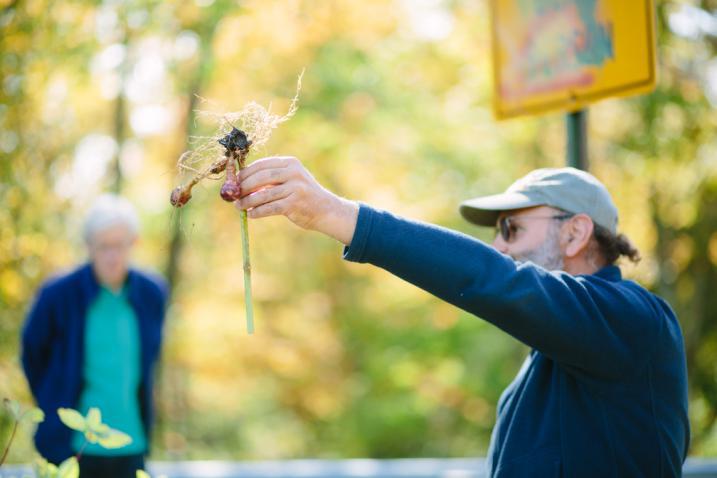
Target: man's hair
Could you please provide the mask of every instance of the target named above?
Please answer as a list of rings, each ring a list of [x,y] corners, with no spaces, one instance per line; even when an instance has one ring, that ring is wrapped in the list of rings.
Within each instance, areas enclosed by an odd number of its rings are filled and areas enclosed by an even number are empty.
[[[639,252],[633,245],[629,239],[623,234],[613,234],[607,229],[594,223],[593,237],[597,245],[597,249],[606,265],[612,265],[622,256],[627,257],[631,262],[636,263],[640,261],[641,257]]]
[[[119,196],[112,194],[102,194],[94,203],[87,215],[84,224],[83,235],[86,243],[89,244],[96,233],[119,224],[126,226],[133,237],[137,237],[139,230],[139,221],[134,208],[128,200]]]

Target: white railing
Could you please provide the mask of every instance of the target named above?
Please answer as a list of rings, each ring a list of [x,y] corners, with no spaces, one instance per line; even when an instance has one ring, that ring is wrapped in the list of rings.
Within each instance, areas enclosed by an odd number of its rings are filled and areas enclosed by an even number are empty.
[[[149,462],[148,471],[155,477],[164,475],[168,478],[406,478],[486,478],[485,460],[480,458],[470,459],[386,459],[313,460],[241,461],[207,461]],[[717,478],[717,459],[689,458],[683,468],[683,477],[688,478]],[[0,478],[20,478],[32,475],[30,466],[18,465],[6,465],[0,471]]]

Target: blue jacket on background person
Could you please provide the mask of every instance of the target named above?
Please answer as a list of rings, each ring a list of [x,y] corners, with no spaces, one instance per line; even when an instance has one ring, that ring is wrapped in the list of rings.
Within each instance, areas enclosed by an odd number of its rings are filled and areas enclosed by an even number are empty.
[[[93,272],[91,265],[87,264],[61,277],[49,280],[41,288],[28,316],[22,332],[22,363],[31,391],[39,406],[45,413],[45,420],[38,425],[35,441],[38,452],[50,462],[58,463],[76,453],[71,447],[73,431],[62,423],[57,414],[57,409],[62,407],[77,408],[83,385],[83,346],[87,309],[100,291],[100,286]],[[153,418],[152,392],[153,388],[153,367],[159,355],[167,294],[166,284],[161,278],[133,269],[129,269],[125,284],[128,299],[136,315],[141,345],[141,379],[138,398],[144,431],[148,437]]]

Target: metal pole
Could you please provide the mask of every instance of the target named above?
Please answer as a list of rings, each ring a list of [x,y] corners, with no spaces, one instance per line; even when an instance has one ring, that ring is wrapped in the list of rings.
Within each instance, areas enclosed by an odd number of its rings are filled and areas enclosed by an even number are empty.
[[[567,165],[582,170],[588,170],[587,141],[587,110],[584,109],[566,114],[567,138]]]

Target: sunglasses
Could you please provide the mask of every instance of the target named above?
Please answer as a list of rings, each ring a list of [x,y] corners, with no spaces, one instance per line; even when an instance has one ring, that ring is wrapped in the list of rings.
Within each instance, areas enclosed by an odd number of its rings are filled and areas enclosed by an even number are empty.
[[[517,219],[523,220],[532,219],[557,220],[561,221],[573,217],[573,214],[562,214],[564,215],[548,216],[519,216],[521,217],[505,216],[501,217],[498,222],[496,234],[500,234],[501,238],[508,243],[512,242],[515,238],[518,228],[514,221]]]

